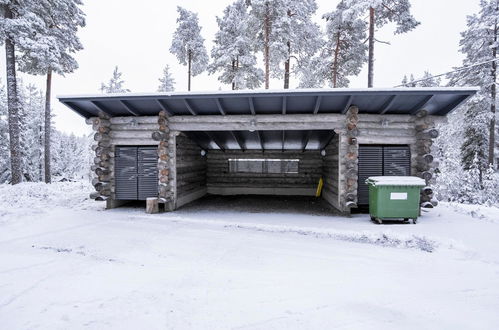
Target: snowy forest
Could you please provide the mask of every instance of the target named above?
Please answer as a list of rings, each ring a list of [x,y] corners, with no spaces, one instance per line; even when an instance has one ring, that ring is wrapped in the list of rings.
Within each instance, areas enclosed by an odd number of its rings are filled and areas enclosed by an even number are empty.
[[[158,73],[158,92],[175,91],[175,78],[171,72],[173,65],[185,66],[188,82],[187,89],[191,92],[195,77],[205,71],[234,90],[268,88],[270,79],[277,79],[285,90],[290,88],[290,80],[297,81],[297,88],[349,88],[351,78],[360,74],[367,65],[366,87],[374,87],[376,47],[381,41],[376,38],[377,31],[386,25],[393,29],[393,34],[406,34],[421,26],[419,19],[411,14],[411,0],[342,0],[327,12],[319,13],[316,0],[238,0],[230,4],[215,18],[218,28],[210,52],[206,48],[198,13],[177,7],[176,31],[170,38],[169,50],[179,62],[171,63]],[[0,0],[0,44],[6,48],[6,76],[0,80],[0,183],[16,184],[25,181],[88,180],[92,158],[90,138],[64,134],[54,129],[52,124],[51,81],[53,74],[66,75],[78,70],[77,53],[84,48],[78,37],[78,31],[86,26],[83,2],[79,0],[46,0],[32,1]],[[409,70],[406,77],[400,77],[400,87],[480,86],[479,93],[449,116],[449,121],[439,128],[441,133],[433,147],[438,163],[434,182],[439,200],[478,204],[498,204],[499,200],[498,150],[496,116],[497,53],[499,29],[499,0],[480,0],[480,11],[468,14],[466,31],[460,31],[459,51],[465,59],[450,72],[426,73],[421,77],[414,77]],[[96,89],[103,93],[131,93],[117,65],[107,82],[96,82]],[[18,73],[46,76],[46,86],[25,85]]]

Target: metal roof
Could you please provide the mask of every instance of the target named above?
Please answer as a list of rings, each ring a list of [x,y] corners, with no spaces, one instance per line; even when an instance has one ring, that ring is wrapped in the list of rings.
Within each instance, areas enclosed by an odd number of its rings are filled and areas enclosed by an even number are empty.
[[[442,116],[446,115],[477,92],[478,88],[403,88],[385,89],[372,88],[368,89],[313,89],[230,91],[175,93],[140,93],[57,96],[61,102],[85,118],[96,116],[101,111],[113,116],[149,116],[156,115],[163,109],[171,115],[201,116],[206,115],[248,115],[271,114],[312,114],[345,113],[352,104],[358,106],[360,113],[375,114],[396,114],[411,115],[422,109],[427,110],[431,115]],[[235,150],[322,150],[331,140],[335,134],[333,130],[260,131],[208,131],[185,132],[185,134],[204,149]]]
[[[451,88],[441,87],[439,88],[400,88],[382,89],[378,88],[360,89],[339,88],[335,89],[254,90],[240,91],[192,92],[162,93],[136,93],[58,96],[59,100],[74,111],[86,118],[97,116],[100,110],[112,116],[142,116],[157,115],[161,110],[165,110],[171,115],[226,115],[259,114],[306,114],[329,113],[345,113],[351,104],[358,106],[360,113],[379,114],[404,114],[411,115],[421,109],[427,110],[431,115],[442,116],[446,115],[477,92],[479,88]]]

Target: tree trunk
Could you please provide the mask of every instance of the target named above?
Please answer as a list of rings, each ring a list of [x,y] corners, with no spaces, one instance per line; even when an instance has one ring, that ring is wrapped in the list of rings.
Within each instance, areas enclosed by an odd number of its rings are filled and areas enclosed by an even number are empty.
[[[374,70],[374,40],[375,18],[375,12],[374,8],[370,7],[369,12],[369,40],[368,63],[368,88],[372,88],[373,86]]]
[[[270,75],[269,71],[270,69],[269,56],[270,44],[269,46],[270,40],[270,11],[268,2],[266,2],[265,5],[264,28],[264,55],[265,77],[265,89],[269,89],[269,79]]]
[[[291,44],[289,40],[287,43],[288,51],[288,56],[285,62],[285,65],[284,70],[285,68],[284,77],[284,89],[289,89],[290,70],[291,49]]]
[[[8,119],[10,148],[10,156],[11,170],[12,184],[19,184],[22,180],[21,158],[20,149],[19,105],[17,91],[17,86],[15,62],[15,44],[9,39],[5,39],[6,62],[8,109]],[[4,17],[8,19],[12,19],[12,13],[8,5],[4,5]]]
[[[495,131],[496,127],[495,123],[496,109],[496,93],[497,71],[497,65],[496,61],[493,61],[492,64],[491,77],[492,75],[491,96],[491,115],[489,131],[489,144],[488,161],[489,165],[493,165],[495,161]],[[493,59],[495,60],[497,56],[497,49],[496,45],[497,41],[498,25],[497,27],[497,23],[494,28],[494,41],[492,51]]]
[[[337,86],[338,66],[338,60],[340,45],[340,32],[338,32],[337,35],[336,45],[334,53],[333,72],[332,78],[333,88],[336,88]]]
[[[51,90],[52,70],[49,68],[47,72],[46,88],[45,111],[45,121],[44,144],[44,173],[45,183],[51,183],[51,155],[50,151],[51,147],[51,94]]]
[[[191,67],[192,57],[192,53],[189,49],[188,54],[188,91],[192,90],[191,89]]]
[[[232,60],[232,67],[233,75],[232,86],[232,90],[235,90],[236,89],[235,80],[234,81],[235,75],[235,60]]]

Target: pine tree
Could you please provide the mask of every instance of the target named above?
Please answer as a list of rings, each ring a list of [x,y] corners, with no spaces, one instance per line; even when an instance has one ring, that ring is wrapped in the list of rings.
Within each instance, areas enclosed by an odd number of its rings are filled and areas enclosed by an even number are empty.
[[[31,74],[41,74],[46,75],[45,118],[44,156],[45,162],[45,182],[50,184],[51,178],[50,164],[51,102],[51,94],[52,72],[63,75],[72,72],[78,68],[78,64],[72,55],[83,48],[77,34],[78,28],[85,26],[84,12],[78,7],[82,5],[81,0],[40,0],[36,2],[40,5],[34,8],[34,13],[44,21],[44,27],[42,31],[38,31],[35,42],[29,45],[29,49],[20,48],[22,55],[19,59],[20,66],[19,67],[21,71]]]
[[[170,72],[170,68],[167,64],[163,71],[163,75],[160,79],[159,77],[160,84],[158,88],[158,92],[165,92],[174,91],[175,80]]]
[[[420,24],[411,14],[410,11],[411,6],[409,0],[345,0],[346,7],[358,13],[369,12],[368,61],[368,87],[373,87],[374,75],[374,56],[375,28],[380,28],[388,23],[392,22],[396,24],[395,34],[405,33],[410,31]]]
[[[7,101],[7,97],[5,88],[0,79],[0,184],[10,181],[10,164],[9,141],[8,112]]]
[[[36,1],[26,1],[0,0],[0,45],[5,44],[6,60],[8,117],[11,178],[12,185],[22,182],[21,154],[20,145],[20,129],[19,125],[20,107],[17,94],[16,61],[16,47],[25,51],[32,49],[36,44],[36,37],[39,32],[44,30],[44,26],[43,21],[35,14],[41,4]]]
[[[115,66],[112,76],[109,81],[108,84],[101,83],[101,87],[100,89],[102,93],[126,93],[130,92],[130,90],[123,87],[125,81],[121,79],[122,73],[119,71],[118,66]]]
[[[247,6],[244,0],[239,0],[225,8],[223,18],[217,17],[217,22],[219,29],[215,35],[214,46],[211,52],[213,62],[209,65],[208,69],[211,74],[222,72],[217,79],[223,83],[231,84],[232,89],[251,89],[258,88],[263,81],[263,71],[255,66],[257,62],[256,57],[252,52],[256,40],[255,35],[249,27],[249,18]]]
[[[177,19],[177,28],[174,34],[170,50],[170,52],[174,54],[182,65],[188,65],[188,91],[191,91],[191,76],[196,76],[205,71],[208,64],[208,57],[206,49],[204,45],[204,39],[201,35],[201,28],[199,25],[198,15],[179,6],[177,8],[179,15]]]
[[[284,3],[286,10],[276,17],[273,27],[274,37],[270,49],[271,54],[270,58],[271,68],[274,77],[280,78],[283,77],[284,83],[284,89],[289,89],[290,76],[291,72],[295,71],[291,66],[291,60],[295,59],[297,69],[311,57],[313,57],[322,45],[321,32],[319,26],[312,21],[312,17],[318,9],[315,0],[289,0]],[[282,63],[284,63],[284,68],[280,68]]]
[[[415,79],[413,74],[410,74],[410,79],[407,78],[407,75],[404,75],[403,80],[402,78],[401,85],[404,87],[436,87],[441,85],[441,78],[439,77],[433,77],[431,73],[429,71],[425,71],[422,78]]]
[[[481,90],[476,97],[476,102],[489,109],[486,113],[482,113],[483,109],[473,108],[480,112],[479,116],[483,119],[480,130],[488,132],[487,141],[483,145],[481,140],[477,145],[487,149],[485,153],[488,164],[494,165],[495,159],[495,136],[496,124],[495,120],[497,99],[496,95],[497,73],[497,63],[498,55],[497,53],[499,30],[498,20],[499,16],[499,0],[482,0],[480,3],[480,10],[478,14],[471,15],[467,17],[467,30],[461,34],[460,46],[460,50],[465,56],[463,63],[464,67],[479,63],[487,62],[482,65],[472,67],[468,69],[458,71],[451,75],[450,84],[457,85],[480,86]],[[465,158],[469,160],[471,156],[467,155]],[[466,122],[467,126],[473,123]],[[483,164],[482,159],[478,163]],[[482,155],[481,151],[477,154]],[[469,118],[473,117],[471,113]]]
[[[363,65],[367,60],[367,47],[364,42],[366,38],[366,24],[363,20],[356,16],[356,12],[348,11],[343,0],[338,5],[335,11],[322,15],[326,22],[326,41],[320,52],[319,56],[311,60],[308,65],[310,71],[302,74],[302,80],[301,86],[306,87],[315,87],[322,86],[325,81],[329,82],[329,85],[334,88],[339,87],[348,87],[349,83],[348,76],[353,76],[359,74]],[[317,82],[306,81],[303,76],[311,76],[318,80]]]

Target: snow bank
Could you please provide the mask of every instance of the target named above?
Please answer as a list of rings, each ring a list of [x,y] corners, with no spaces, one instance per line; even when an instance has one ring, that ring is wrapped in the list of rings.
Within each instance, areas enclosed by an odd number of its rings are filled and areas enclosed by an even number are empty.
[[[418,177],[408,176],[375,176],[369,177],[366,181],[366,183],[371,182],[375,185],[380,186],[422,186],[422,187],[426,185],[425,180]]]
[[[38,182],[25,182],[13,186],[8,184],[0,184],[0,215],[13,212],[17,209],[33,209],[37,211],[44,210],[48,210],[55,207],[63,207],[85,209],[89,208],[97,203],[89,198],[89,192],[93,190],[89,182],[56,182],[49,184]]]

